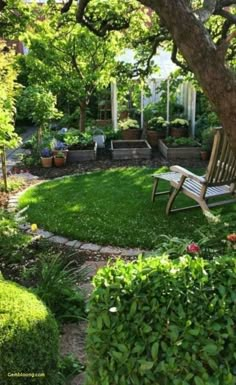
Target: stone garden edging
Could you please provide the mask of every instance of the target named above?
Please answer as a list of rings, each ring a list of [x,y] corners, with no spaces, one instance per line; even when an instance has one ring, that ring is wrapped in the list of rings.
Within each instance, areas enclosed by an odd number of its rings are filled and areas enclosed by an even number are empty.
[[[24,224],[20,224],[19,227],[21,230],[33,235],[36,235],[40,237],[56,244],[70,247],[76,250],[84,251],[89,252],[98,252],[102,254],[108,255],[112,255],[130,257],[135,257],[147,251],[136,248],[128,248],[116,247],[108,245],[100,245],[88,242],[83,242],[79,240],[71,240],[65,237],[56,235],[51,232],[41,229],[37,229],[37,231],[31,231],[31,224],[26,223]],[[10,196],[7,209],[10,212],[15,212],[17,208],[19,198],[29,189],[37,185],[44,183],[50,182],[52,180],[40,180],[32,186],[29,186],[23,190],[17,193]],[[71,175],[68,175],[59,177],[52,179],[54,180],[67,178],[73,176]],[[27,178],[30,179],[37,179],[39,178],[28,173]],[[87,173],[73,174],[74,176],[78,176],[86,174],[90,174],[93,172],[85,172]],[[21,174],[22,177],[26,176]]]

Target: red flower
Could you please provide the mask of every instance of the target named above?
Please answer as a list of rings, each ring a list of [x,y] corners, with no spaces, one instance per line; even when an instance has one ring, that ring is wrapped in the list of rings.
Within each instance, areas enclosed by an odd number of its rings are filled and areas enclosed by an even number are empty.
[[[227,237],[227,240],[233,243],[235,243],[236,241],[236,233],[231,233],[233,234],[229,234]]]
[[[187,248],[187,252],[191,254],[198,254],[200,252],[200,248],[197,244],[193,243],[192,243],[188,245]]]

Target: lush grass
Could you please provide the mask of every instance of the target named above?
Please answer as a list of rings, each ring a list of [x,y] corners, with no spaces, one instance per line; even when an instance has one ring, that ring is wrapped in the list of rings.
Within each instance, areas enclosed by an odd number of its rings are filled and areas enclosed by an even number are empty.
[[[160,234],[183,237],[191,237],[194,230],[207,222],[200,209],[177,213],[167,217],[164,212],[168,196],[159,196],[153,205],[151,201],[152,180],[151,176],[153,170],[146,168],[120,168],[78,176],[73,176],[45,183],[32,188],[21,197],[20,206],[24,207],[29,205],[28,216],[30,221],[45,229],[70,238],[102,244],[108,244],[121,246],[140,247],[150,249],[155,247],[160,241]],[[176,207],[194,203],[186,197],[180,194],[176,201]],[[235,211],[236,205],[222,208],[222,214]],[[160,186],[163,191],[168,187],[168,183],[162,182]]]

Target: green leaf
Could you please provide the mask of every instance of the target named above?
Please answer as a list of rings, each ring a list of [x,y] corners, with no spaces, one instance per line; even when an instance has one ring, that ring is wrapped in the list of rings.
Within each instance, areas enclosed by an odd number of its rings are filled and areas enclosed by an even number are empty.
[[[100,315],[97,319],[97,326],[99,330],[101,330],[103,325],[103,321],[101,316]]]
[[[152,369],[152,368],[154,364],[154,362],[148,361],[142,361],[142,363],[140,367],[141,372],[142,371],[146,371]]]
[[[103,313],[102,316],[103,321],[106,326],[106,327],[110,328],[110,319],[107,313]]]
[[[214,355],[217,354],[218,350],[218,346],[214,344],[210,343],[211,344],[206,345],[203,349],[206,353],[210,355]]]
[[[195,384],[198,385],[205,385],[203,381],[199,376],[195,376],[194,379]]]
[[[156,342],[152,345],[151,352],[151,353],[153,360],[156,360],[158,356],[159,347],[159,343],[157,342]]]
[[[137,302],[135,301],[133,301],[131,306],[129,314],[131,315],[129,316],[133,316],[136,312],[137,306]]]
[[[123,354],[121,352],[113,351],[112,350],[111,354],[116,360],[121,361],[122,361],[123,357]]]

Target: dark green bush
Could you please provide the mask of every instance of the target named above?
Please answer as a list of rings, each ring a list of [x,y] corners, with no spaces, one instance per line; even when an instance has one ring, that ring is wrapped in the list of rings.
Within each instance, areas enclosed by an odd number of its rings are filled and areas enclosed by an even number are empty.
[[[236,368],[235,364],[236,338],[235,330],[236,316],[236,258],[226,257],[211,261],[185,256],[175,260],[170,260],[165,256],[161,257],[141,259],[132,263],[118,262],[114,265],[100,270],[94,280],[95,288],[90,300],[88,338],[87,342],[88,358],[86,385],[224,385],[232,385],[236,383]]]
[[[25,289],[9,281],[0,280],[0,379],[0,383],[6,385],[26,385],[37,384],[52,385],[57,384],[58,344],[58,331],[56,322],[45,306],[36,296]],[[36,377],[37,373],[42,376]]]

